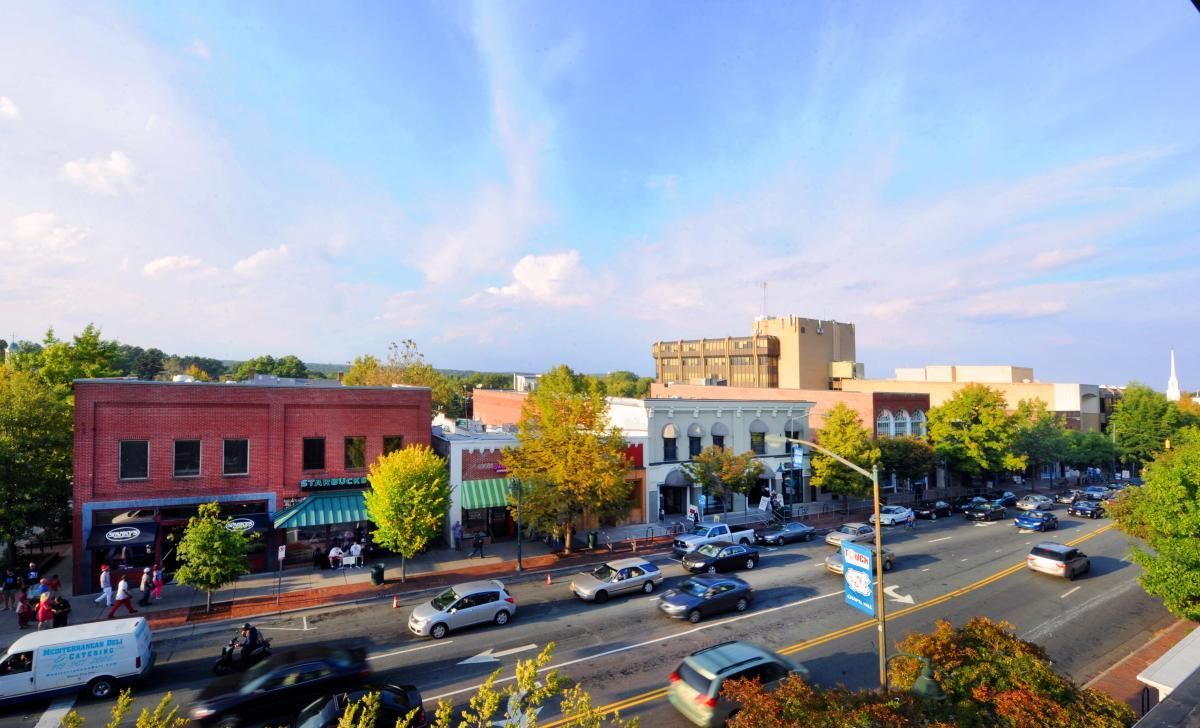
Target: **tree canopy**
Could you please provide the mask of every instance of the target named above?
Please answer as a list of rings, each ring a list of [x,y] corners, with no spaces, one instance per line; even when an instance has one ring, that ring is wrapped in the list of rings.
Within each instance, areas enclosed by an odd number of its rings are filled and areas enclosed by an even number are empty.
[[[219,503],[200,504],[197,516],[191,517],[176,550],[181,563],[175,574],[176,582],[206,591],[206,611],[211,612],[213,592],[237,580],[241,576],[250,572],[246,557],[252,541],[258,535],[229,530],[228,525],[230,519],[221,517]]]
[[[240,381],[251,379],[256,375],[267,375],[288,378],[322,378],[319,374],[315,375],[309,371],[304,362],[294,355],[287,355],[277,359],[270,355],[264,355],[246,361],[240,362],[230,375],[234,379]]]
[[[1113,433],[1117,448],[1122,461],[1137,465],[1145,464],[1166,448],[1165,444],[1190,418],[1162,394],[1140,383],[1132,382],[1125,389],[1122,396],[1116,403],[1108,422],[1109,431]]]
[[[1172,448],[1159,454],[1145,469],[1143,487],[1127,488],[1109,509],[1120,529],[1145,541],[1145,548],[1133,546],[1133,560],[1144,569],[1138,580],[1147,593],[1161,599],[1168,610],[1178,617],[1194,621],[1200,620],[1200,429],[1189,428],[1180,432],[1172,441]]]
[[[941,405],[930,409],[928,413],[929,433],[937,457],[945,459],[953,469],[971,475],[994,474],[1007,470],[1016,470],[1025,467],[1022,458],[1013,455],[1012,448],[1016,431],[1015,421],[1005,410],[1005,397],[1000,391],[982,384],[971,383],[961,388],[949,399]]]
[[[724,501],[730,493],[739,493],[747,496],[756,484],[763,471],[764,465],[750,450],[738,455],[721,447],[711,445],[682,465],[682,470],[689,483],[702,486],[706,495],[716,494]]]
[[[1073,431],[1067,434],[1069,443],[1064,461],[1075,468],[1098,467],[1107,467],[1113,464],[1117,456],[1117,450],[1109,436],[1097,431],[1090,431],[1085,433]]]
[[[1021,400],[1013,417],[1014,430],[1013,434],[1012,453],[1017,458],[1023,458],[1027,467],[1032,468],[1034,477],[1040,476],[1041,466],[1063,462],[1069,453],[1072,441],[1064,424],[1058,416],[1050,412],[1045,402],[1036,398],[1032,400]]]
[[[538,388],[524,400],[517,436],[520,447],[504,449],[503,461],[511,476],[522,484],[522,510],[524,523],[543,531],[562,534],[569,553],[571,546],[571,537],[581,519],[588,515],[603,520],[624,517],[630,511],[632,485],[625,479],[629,464],[625,454],[625,441],[619,428],[606,429],[608,405],[600,389],[563,364],[546,373],[540,380]]]
[[[446,462],[426,445],[407,447],[382,456],[371,465],[367,476],[372,487],[364,494],[369,517],[376,526],[374,540],[387,548],[401,554],[401,580],[405,581],[407,560],[417,555],[442,531],[451,496]]]
[[[70,513],[67,505],[71,496],[73,433],[73,408],[61,390],[54,387],[31,371],[23,371],[0,365],[0,541],[11,541],[25,535],[32,526],[42,526],[55,531],[69,524]]]
[[[818,441],[821,446],[868,470],[880,460],[881,452],[868,430],[864,427],[858,414],[843,403],[839,403],[824,414],[825,422],[819,433]],[[812,470],[811,485],[836,493],[860,496],[870,495],[872,490],[871,482],[860,474],[818,451],[812,453]]]
[[[934,464],[933,448],[926,440],[912,435],[893,438],[883,438],[877,442],[880,452],[879,465],[884,472],[893,473],[902,481],[911,481],[926,477],[932,471]]]

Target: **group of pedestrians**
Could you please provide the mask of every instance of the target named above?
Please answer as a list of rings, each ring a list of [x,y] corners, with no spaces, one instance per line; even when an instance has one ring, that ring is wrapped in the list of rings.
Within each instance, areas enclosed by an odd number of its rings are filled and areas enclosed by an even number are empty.
[[[481,529],[474,533],[471,540],[472,548],[469,558],[473,558],[477,556],[484,559],[484,547],[486,539],[484,531]],[[461,551],[463,540],[463,531],[461,522],[457,521],[453,524],[452,531],[455,550]]]
[[[61,582],[57,575],[43,577],[35,563],[31,562],[23,575],[17,573],[11,568],[7,569],[0,586],[3,596],[3,606],[0,611],[13,610],[16,615],[19,629],[27,629],[36,620],[38,630],[67,625],[71,608],[68,601],[59,594]]]
[[[117,610],[123,606],[129,613],[134,614],[139,611],[133,608],[129,582],[123,573],[118,581],[114,595],[111,570],[106,564],[101,566],[100,584],[102,593],[93,601],[98,604],[104,602],[109,611],[107,618],[115,618]],[[161,591],[165,582],[165,576],[160,565],[156,564],[154,567],[144,567],[141,579],[138,587],[141,592],[140,605],[144,607],[150,605],[152,599],[162,599]]]

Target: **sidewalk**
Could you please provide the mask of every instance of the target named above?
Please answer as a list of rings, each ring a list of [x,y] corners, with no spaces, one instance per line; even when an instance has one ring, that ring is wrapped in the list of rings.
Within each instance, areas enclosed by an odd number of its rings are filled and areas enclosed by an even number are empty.
[[[1149,709],[1158,702],[1157,691],[1151,689],[1148,704],[1143,706],[1143,689],[1147,687],[1137,679],[1137,675],[1158,659],[1192,631],[1197,625],[1192,622],[1180,620],[1154,634],[1149,640],[1087,683],[1084,687],[1093,688],[1107,693],[1116,699],[1125,702],[1131,706],[1139,718],[1144,714],[1143,708]]]

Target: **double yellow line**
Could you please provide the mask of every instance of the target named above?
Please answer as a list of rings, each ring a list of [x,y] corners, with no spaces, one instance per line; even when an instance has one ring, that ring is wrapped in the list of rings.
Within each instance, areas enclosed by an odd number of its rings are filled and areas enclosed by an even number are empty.
[[[989,585],[1026,568],[1026,562],[1022,561],[971,584],[951,591],[922,603],[887,613],[885,619],[890,620],[909,615],[944,603]],[[822,644],[877,626],[876,620],[867,620],[811,639],[802,641],[781,649],[777,652],[783,655],[789,655],[804,651]],[[662,687],[596,708],[598,714],[605,715],[624,710],[664,697],[667,693],[667,687]],[[1073,546],[1113,529],[1115,524],[1109,523],[1092,532],[1070,541],[1066,545]],[[560,718],[544,724],[544,728],[553,728],[566,724],[566,719]]]

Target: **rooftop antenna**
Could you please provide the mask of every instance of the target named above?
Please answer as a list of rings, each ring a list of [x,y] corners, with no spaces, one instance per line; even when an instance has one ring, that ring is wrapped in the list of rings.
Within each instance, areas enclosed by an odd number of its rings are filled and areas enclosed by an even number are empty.
[[[763,281],[758,284],[763,290],[763,308],[762,315],[764,319],[767,317],[767,297],[768,281]]]

